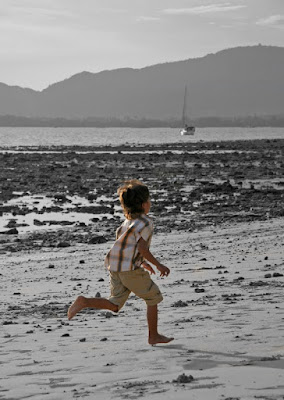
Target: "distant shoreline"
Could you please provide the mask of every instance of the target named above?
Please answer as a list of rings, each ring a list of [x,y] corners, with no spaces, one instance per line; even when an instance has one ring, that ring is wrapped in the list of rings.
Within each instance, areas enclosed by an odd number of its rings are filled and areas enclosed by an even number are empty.
[[[168,119],[166,120],[141,118],[143,119],[129,118],[118,118],[92,117],[83,119],[51,118],[34,118],[10,115],[0,116],[0,127],[47,127],[54,128],[73,127],[86,128],[90,127],[99,128],[181,128],[181,121],[177,119]],[[253,128],[262,127],[284,127],[284,115],[268,115],[266,116],[223,117],[215,117],[215,116],[195,118],[188,122],[191,125],[202,128],[227,127]]]

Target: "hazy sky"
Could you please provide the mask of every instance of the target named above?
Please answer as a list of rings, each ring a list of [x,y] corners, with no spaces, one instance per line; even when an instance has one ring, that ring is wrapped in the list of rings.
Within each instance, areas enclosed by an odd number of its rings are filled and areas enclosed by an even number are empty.
[[[230,47],[261,44],[284,46],[284,0],[218,0],[214,1],[204,0],[0,0],[0,82],[41,90],[50,84],[67,78],[76,73],[83,71],[97,72],[102,70],[129,67],[139,68],[159,63],[198,57]]]

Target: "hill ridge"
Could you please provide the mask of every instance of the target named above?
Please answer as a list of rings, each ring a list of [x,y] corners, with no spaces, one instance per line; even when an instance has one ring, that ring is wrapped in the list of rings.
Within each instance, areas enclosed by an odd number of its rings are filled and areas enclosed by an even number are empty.
[[[41,91],[0,83],[0,115],[13,115],[21,117],[44,118],[87,118],[91,117],[130,118],[152,118],[157,119],[180,118],[185,84],[189,86],[189,118],[194,118],[211,116],[226,117],[249,115],[283,115],[284,93],[284,47],[268,45],[258,45],[256,46],[241,46],[225,49],[199,57],[156,64],[139,68],[126,68],[109,69],[94,73],[89,71],[81,71],[61,81],[53,83]]]

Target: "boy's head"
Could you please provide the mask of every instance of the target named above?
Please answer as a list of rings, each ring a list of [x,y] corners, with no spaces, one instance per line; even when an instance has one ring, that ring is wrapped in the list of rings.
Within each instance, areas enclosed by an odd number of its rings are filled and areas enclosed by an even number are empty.
[[[135,179],[131,180],[125,181],[123,185],[119,187],[118,192],[119,198],[125,215],[127,219],[134,219],[143,213],[148,212],[150,207],[145,207],[145,203],[149,202],[150,198],[148,187],[138,180]]]

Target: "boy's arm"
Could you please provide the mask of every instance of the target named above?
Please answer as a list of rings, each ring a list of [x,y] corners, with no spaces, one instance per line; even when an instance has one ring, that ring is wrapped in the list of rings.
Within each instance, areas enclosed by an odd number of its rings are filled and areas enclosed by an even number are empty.
[[[148,261],[154,265],[156,266],[160,273],[160,276],[168,276],[170,272],[170,269],[159,262],[152,254],[149,249],[146,241],[142,238],[140,238],[138,242],[138,250],[141,255]]]

